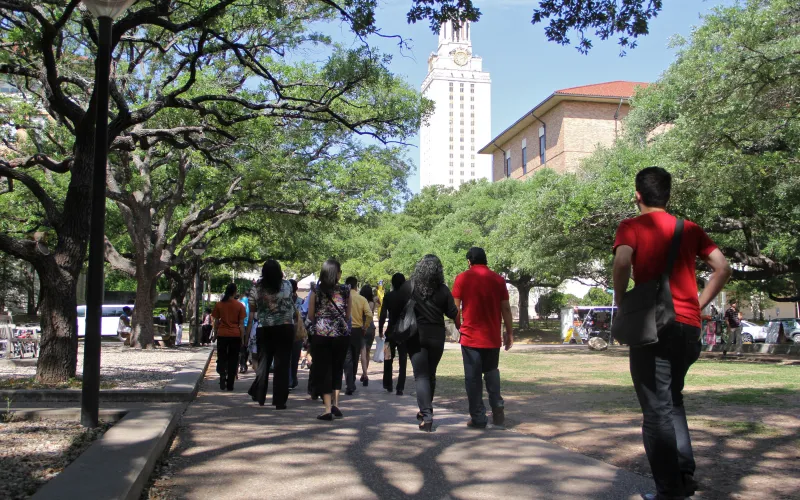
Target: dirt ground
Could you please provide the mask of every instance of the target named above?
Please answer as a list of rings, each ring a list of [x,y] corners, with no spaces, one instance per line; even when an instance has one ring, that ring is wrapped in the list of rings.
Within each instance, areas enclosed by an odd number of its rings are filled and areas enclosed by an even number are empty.
[[[695,498],[720,499],[800,498],[800,392],[796,389],[800,379],[800,367],[712,361],[700,361],[692,367],[688,378],[685,401],[697,465],[697,477],[703,489]],[[603,354],[586,351],[551,350],[546,354],[502,356],[501,369],[508,427],[514,432],[530,434],[625,469],[649,476],[650,470],[641,439],[641,413],[629,378],[627,352],[621,349]],[[441,372],[442,397],[436,403],[468,414],[458,353],[446,353]]]

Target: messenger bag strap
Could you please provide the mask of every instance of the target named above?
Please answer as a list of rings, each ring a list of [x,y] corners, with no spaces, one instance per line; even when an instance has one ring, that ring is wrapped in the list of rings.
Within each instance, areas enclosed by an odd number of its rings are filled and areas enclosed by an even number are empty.
[[[684,227],[684,219],[677,219],[673,236],[671,241],[671,245],[668,256],[667,264],[665,269],[665,273],[667,276],[671,276],[672,270],[679,251]]]

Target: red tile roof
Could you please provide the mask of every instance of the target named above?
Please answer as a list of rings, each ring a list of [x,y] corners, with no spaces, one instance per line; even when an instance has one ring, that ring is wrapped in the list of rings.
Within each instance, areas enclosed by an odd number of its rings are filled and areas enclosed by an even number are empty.
[[[553,95],[577,95],[588,96],[607,97],[628,98],[632,97],[637,87],[646,87],[650,84],[644,82],[614,81],[610,82],[568,88],[555,91]]]

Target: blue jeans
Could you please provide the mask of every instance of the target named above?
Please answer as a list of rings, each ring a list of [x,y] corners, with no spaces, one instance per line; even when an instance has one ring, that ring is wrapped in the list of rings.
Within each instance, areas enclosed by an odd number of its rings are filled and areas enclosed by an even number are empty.
[[[643,414],[642,428],[644,445],[654,478],[659,496],[667,498],[685,498],[684,476],[694,476],[695,465],[682,394],[686,374],[689,368],[699,357],[701,348],[700,339],[700,328],[680,323],[676,323],[660,334],[658,344],[630,348],[630,370],[636,392]]]
[[[470,416],[475,424],[484,426],[487,422],[486,410],[483,401],[483,382],[485,382],[491,408],[504,408],[504,402],[500,393],[499,348],[473,348],[461,345],[464,368],[466,391],[468,396]]]

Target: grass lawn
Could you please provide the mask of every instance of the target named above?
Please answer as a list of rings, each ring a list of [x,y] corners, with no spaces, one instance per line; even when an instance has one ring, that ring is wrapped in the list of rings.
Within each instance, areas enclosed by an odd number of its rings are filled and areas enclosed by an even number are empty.
[[[561,339],[560,324],[559,320],[555,319],[543,320],[529,320],[529,327],[524,329],[519,328],[518,323],[514,323],[515,342],[522,344],[543,344],[562,343]]]
[[[700,480],[704,487],[702,498],[795,498],[800,485],[800,367],[796,366],[708,360],[700,360],[691,367],[686,379],[685,402]],[[508,425],[515,431],[530,434],[629,470],[646,475],[650,473],[641,439],[641,414],[629,374],[627,349],[593,352],[581,349],[550,348],[533,351],[515,351],[501,353],[500,371]],[[468,414],[460,351],[446,351],[438,370],[435,406],[446,406],[464,415]]]

